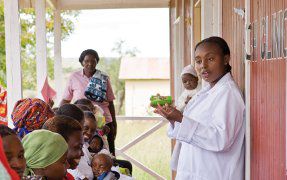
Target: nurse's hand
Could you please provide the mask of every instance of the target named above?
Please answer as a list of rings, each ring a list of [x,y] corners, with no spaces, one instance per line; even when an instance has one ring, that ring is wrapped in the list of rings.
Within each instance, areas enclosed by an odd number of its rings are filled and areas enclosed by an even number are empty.
[[[174,107],[167,104],[163,105],[165,106],[160,106],[159,103],[154,112],[162,116],[168,120],[169,120],[173,125],[175,121],[177,122],[181,122],[183,117],[182,113]]]

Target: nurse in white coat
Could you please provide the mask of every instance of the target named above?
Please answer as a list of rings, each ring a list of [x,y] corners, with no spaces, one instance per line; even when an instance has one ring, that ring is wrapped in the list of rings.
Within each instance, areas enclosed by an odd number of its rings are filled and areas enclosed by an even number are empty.
[[[195,67],[200,76],[209,84],[197,93],[187,105],[183,113],[168,105],[156,107],[155,112],[161,115],[170,121],[170,126],[168,132],[168,136],[174,139],[181,141],[182,145],[179,155],[176,179],[179,180],[244,180],[244,145],[245,123],[244,119],[245,105],[240,90],[234,81],[230,72],[232,67],[229,65],[230,55],[230,51],[226,42],[221,37],[211,37],[199,42],[195,48]]]

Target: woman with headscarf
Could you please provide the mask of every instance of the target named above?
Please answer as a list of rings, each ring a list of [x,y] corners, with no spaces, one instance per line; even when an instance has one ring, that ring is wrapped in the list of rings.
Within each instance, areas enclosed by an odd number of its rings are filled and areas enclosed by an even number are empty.
[[[22,143],[25,150],[26,165],[25,176],[39,176],[51,180],[55,179],[56,180],[63,179],[65,178],[68,166],[67,159],[67,154],[68,146],[65,140],[62,136],[57,133],[41,129],[43,130],[36,130],[32,132],[27,135],[22,139]]]
[[[49,105],[42,100],[37,98],[28,98],[20,100],[15,104],[11,117],[15,127],[15,131],[20,138],[22,138],[27,134],[28,134],[33,131],[39,129],[41,129],[42,125],[50,118],[54,116],[54,112],[52,110]]]

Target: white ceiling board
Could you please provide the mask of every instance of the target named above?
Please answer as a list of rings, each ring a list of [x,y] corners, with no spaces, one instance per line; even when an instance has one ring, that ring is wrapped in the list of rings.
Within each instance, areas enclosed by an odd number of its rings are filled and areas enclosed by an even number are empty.
[[[64,10],[73,10],[92,9],[107,9],[128,8],[165,8],[169,7],[169,1],[171,0],[47,0],[47,7],[51,7],[53,4],[52,8],[58,8]],[[20,8],[34,8],[34,1],[36,0],[20,0]]]
[[[19,6],[21,9],[28,8],[34,8],[35,6],[35,0],[19,0]],[[46,7],[49,7],[53,9],[57,8],[57,0],[46,0]]]

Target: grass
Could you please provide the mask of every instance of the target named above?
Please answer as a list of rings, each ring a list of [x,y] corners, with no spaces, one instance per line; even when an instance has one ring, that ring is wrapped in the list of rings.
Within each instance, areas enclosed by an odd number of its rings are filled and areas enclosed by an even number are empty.
[[[167,179],[171,179],[171,173],[169,163],[170,163],[171,143],[170,139],[166,135],[167,124],[161,128],[148,137],[137,144],[133,147],[126,151],[127,154]],[[118,132],[116,142],[116,147],[120,148],[127,144],[138,136],[146,131],[159,122],[157,121],[141,121],[135,120],[137,121],[126,120],[128,121],[118,121]],[[134,165],[133,166],[133,176],[138,180],[150,180],[155,178],[151,176]],[[124,159],[119,156],[118,159]]]

